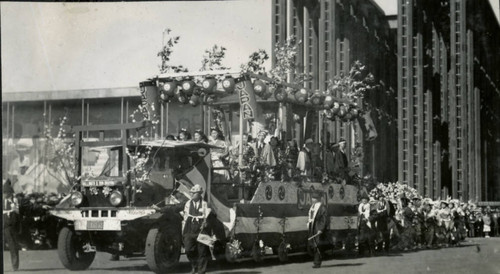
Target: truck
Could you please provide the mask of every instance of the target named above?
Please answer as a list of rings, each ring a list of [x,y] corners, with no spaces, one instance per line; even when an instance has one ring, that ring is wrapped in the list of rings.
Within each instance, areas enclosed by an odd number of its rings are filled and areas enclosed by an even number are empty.
[[[182,249],[182,214],[183,202],[190,198],[189,188],[199,183],[205,191],[204,196],[211,208],[210,223],[214,228],[215,242],[212,246],[213,258],[232,262],[249,259],[259,262],[268,257],[277,257],[281,261],[288,261],[288,255],[308,252],[307,229],[308,213],[311,203],[311,194],[318,191],[322,193],[322,202],[326,205],[330,219],[327,235],[332,249],[353,249],[357,233],[357,207],[360,195],[358,185],[344,180],[322,180],[320,176],[301,176],[286,179],[266,178],[250,188],[244,183],[241,169],[212,165],[211,150],[221,148],[201,142],[187,141],[173,141],[151,138],[146,141],[137,137],[150,129],[151,123],[145,121],[137,123],[79,126],[74,126],[76,155],[79,164],[77,172],[81,177],[69,196],[50,212],[65,222],[58,239],[58,253],[62,264],[69,270],[83,270],[90,266],[97,251],[126,256],[145,256],[149,268],[157,273],[168,273],[178,264]],[[146,106],[162,103],[165,92],[169,89],[166,98],[182,97],[183,80],[193,85],[192,77],[199,77],[199,74],[178,73],[174,75],[164,75],[141,83],[141,93]],[[246,96],[253,96],[256,74],[239,74],[233,79],[225,72],[204,72],[202,76],[210,80],[214,89],[236,88]],[[145,165],[147,179],[143,180],[129,171],[146,154],[150,154]],[[205,102],[215,99],[212,92],[205,94],[199,91],[211,86],[203,84],[190,91]],[[241,103],[240,126],[244,115],[253,115],[252,106],[247,104],[248,100]],[[108,131],[119,131],[121,138],[111,140],[105,139]],[[219,76],[230,83],[213,84],[214,76]],[[83,138],[90,133],[99,137],[92,140]],[[308,106],[314,111],[319,111],[317,106]],[[240,139],[240,156],[243,149]],[[180,101],[187,103],[185,97]],[[243,136],[242,127],[239,136]]]

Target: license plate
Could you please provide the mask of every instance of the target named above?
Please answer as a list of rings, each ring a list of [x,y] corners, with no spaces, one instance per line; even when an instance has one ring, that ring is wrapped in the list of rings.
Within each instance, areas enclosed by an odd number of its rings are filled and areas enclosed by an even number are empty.
[[[87,229],[90,230],[103,230],[104,224],[104,222],[102,221],[87,221]]]

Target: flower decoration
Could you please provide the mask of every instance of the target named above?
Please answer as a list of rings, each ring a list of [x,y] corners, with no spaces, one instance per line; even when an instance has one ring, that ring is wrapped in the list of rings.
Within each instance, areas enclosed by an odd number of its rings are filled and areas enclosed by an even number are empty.
[[[105,186],[102,191],[102,193],[103,193],[105,197],[109,196],[109,194],[110,194],[112,190],[111,187],[107,186]]]
[[[94,195],[98,195],[99,192],[97,187],[91,187],[89,188],[90,194]]]

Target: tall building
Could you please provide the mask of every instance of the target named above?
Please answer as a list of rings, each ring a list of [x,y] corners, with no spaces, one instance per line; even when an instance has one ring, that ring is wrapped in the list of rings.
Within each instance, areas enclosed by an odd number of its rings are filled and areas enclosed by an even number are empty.
[[[456,0],[446,0],[436,1],[398,0],[398,33],[397,37],[398,51],[398,142],[399,149],[398,160],[398,180],[416,188],[425,196],[436,198],[449,196],[465,200],[500,200],[499,176],[498,171],[500,156],[499,149],[498,128],[500,124],[498,106],[499,100],[500,75],[495,66],[500,63],[498,38],[500,34],[498,22],[488,1]]]
[[[382,181],[395,181],[397,176],[397,170],[393,167],[397,160],[397,147],[393,146],[396,142],[397,130],[396,118],[397,114],[396,89],[396,51],[394,34],[389,25],[384,13],[376,3],[372,1],[321,0],[317,1],[293,0],[273,0],[272,16],[272,40],[273,48],[278,43],[282,43],[292,35],[302,42],[298,49],[298,55],[296,59],[297,72],[309,73],[314,77],[311,82],[306,83],[307,88],[323,91],[327,89],[328,81],[343,73],[348,73],[353,63],[358,60],[366,66],[379,82],[380,87],[372,95],[365,97],[374,107],[372,117],[380,137],[370,142],[365,141],[353,123],[347,123],[339,121],[330,122],[325,125],[326,130],[330,133],[330,141],[336,141],[343,137],[349,144],[348,153],[359,143],[363,148],[364,154],[364,162],[363,173],[372,175]],[[319,121],[317,126],[312,131],[306,130],[306,134],[312,132],[321,132],[323,126]],[[295,130],[293,138],[300,140],[303,130]],[[340,91],[336,96],[341,97]],[[319,118],[315,116],[312,120]]]

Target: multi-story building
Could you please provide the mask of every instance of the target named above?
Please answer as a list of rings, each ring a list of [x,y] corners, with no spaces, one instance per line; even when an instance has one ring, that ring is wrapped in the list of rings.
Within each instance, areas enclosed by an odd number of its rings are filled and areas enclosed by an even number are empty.
[[[500,191],[498,170],[500,157],[499,150],[498,128],[500,124],[498,106],[499,100],[500,74],[496,67],[500,62],[498,38],[500,34],[498,22],[488,1],[450,0],[432,1],[398,0],[398,137],[399,155],[398,180],[416,188],[425,196],[436,198],[449,196],[466,200],[500,200]]]
[[[372,175],[382,181],[396,181],[398,172],[394,167],[397,160],[397,147],[393,144],[397,143],[397,109],[396,92],[397,80],[395,71],[397,62],[394,32],[381,8],[373,1],[364,1],[324,0],[316,1],[294,0],[273,0],[272,17],[272,44],[282,43],[292,35],[302,42],[298,48],[296,62],[297,72],[309,73],[313,76],[312,81],[306,83],[306,88],[323,91],[327,89],[328,81],[339,75],[348,73],[353,63],[357,60],[364,64],[379,82],[380,87],[364,99],[373,105],[372,115],[379,137],[368,143],[356,127],[356,123],[338,121],[328,122],[324,127],[330,134],[330,141],[334,142],[342,138],[349,142],[348,155],[357,144],[363,147],[364,159],[363,173]],[[318,116],[311,119],[319,122],[310,130],[298,126],[292,137],[299,140],[308,134],[317,139],[324,126]],[[337,97],[343,96],[339,91]]]

